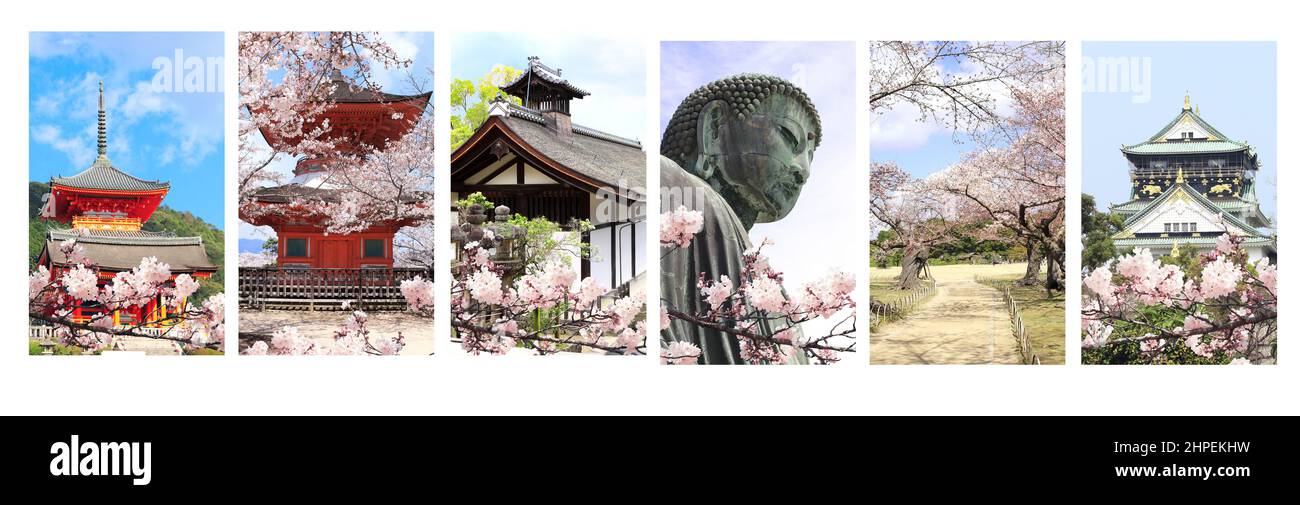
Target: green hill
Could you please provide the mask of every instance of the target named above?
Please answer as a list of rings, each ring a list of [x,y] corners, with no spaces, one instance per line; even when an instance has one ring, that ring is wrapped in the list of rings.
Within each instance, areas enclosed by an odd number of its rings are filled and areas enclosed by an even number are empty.
[[[207,257],[219,268],[210,279],[201,280],[201,287],[191,300],[205,300],[209,295],[224,291],[224,233],[210,224],[188,212],[174,210],[164,205],[159,207],[142,228],[147,231],[169,232],[177,236],[198,236],[202,238]],[[44,246],[46,231],[51,228],[65,228],[63,224],[41,220],[39,216],[43,196],[49,193],[49,185],[39,182],[29,182],[29,270],[35,268],[37,258]]]

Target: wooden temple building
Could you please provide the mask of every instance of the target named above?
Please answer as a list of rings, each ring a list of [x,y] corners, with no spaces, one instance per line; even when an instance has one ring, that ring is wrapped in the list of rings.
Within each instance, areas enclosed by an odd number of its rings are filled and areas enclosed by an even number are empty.
[[[348,234],[327,233],[325,216],[300,202],[338,202],[341,198],[339,188],[330,182],[330,165],[338,159],[303,156],[296,163],[293,178],[284,185],[258,189],[251,200],[252,209],[241,207],[240,218],[251,225],[271,227],[275,231],[278,245],[275,268],[240,268],[240,303],[262,307],[324,309],[341,307],[340,301],[352,301],[354,307],[371,298],[370,308],[399,307],[401,297],[396,287],[400,281],[419,274],[419,269],[394,269],[394,238],[401,228],[420,224],[409,218],[378,220],[366,229]],[[340,71],[334,71],[331,80],[333,89],[326,99],[329,105],[321,114],[308,120],[303,130],[310,130],[328,121],[329,128],[324,140],[333,141],[340,154],[347,156],[363,155],[369,148],[380,148],[404,137],[423,115],[432,94],[398,95],[354,86]],[[294,152],[302,138],[282,138],[268,128],[260,131],[268,144],[279,150]]]
[[[1276,262],[1276,241],[1268,229],[1272,223],[1261,210],[1255,190],[1255,182],[1260,163],[1257,153],[1249,144],[1231,139],[1206,121],[1187,95],[1180,113],[1156,133],[1141,143],[1120,147],[1128,163],[1131,186],[1130,201],[1111,206],[1111,210],[1125,219],[1123,229],[1112,237],[1116,247],[1122,251],[1132,248],[1149,248],[1154,255],[1195,253],[1213,249],[1218,237],[1230,229],[1245,236],[1244,246],[1253,260],[1265,256]]]
[[[638,288],[648,262],[645,254],[647,227],[645,220],[646,156],[639,142],[574,123],[570,107],[572,100],[585,98],[591,94],[563,78],[562,71],[543,64],[538,57],[529,57],[527,68],[513,81],[500,90],[521,100],[519,105],[499,97],[490,104],[490,115],[468,140],[451,154],[451,178],[452,202],[479,191],[495,205],[503,205],[528,218],[543,217],[570,230],[573,220],[588,220],[594,228],[580,237],[592,246],[592,258],[581,260],[581,276],[590,276],[609,289],[623,291]]]
[[[129,271],[138,266],[143,258],[152,256],[169,265],[173,279],[181,273],[196,278],[210,278],[218,268],[208,260],[201,237],[178,237],[168,233],[146,231],[142,229],[167,194],[170,183],[138,179],[114,166],[107,156],[106,113],[103,100],[103,86],[100,82],[97,157],[88,169],[69,177],[50,178],[50,193],[46,196],[42,214],[43,219],[69,225],[68,229],[52,229],[47,232],[45,244],[37,260],[38,264],[47,267],[54,279],[73,266],[59,246],[64,240],[73,239],[84,251],[85,257],[98,268],[101,286],[110,282],[118,272]],[[114,310],[113,319],[117,325],[138,326],[159,326],[153,322],[166,318],[168,310],[160,298],[142,307]],[[78,322],[84,322],[108,310],[92,302],[75,308],[72,318]]]

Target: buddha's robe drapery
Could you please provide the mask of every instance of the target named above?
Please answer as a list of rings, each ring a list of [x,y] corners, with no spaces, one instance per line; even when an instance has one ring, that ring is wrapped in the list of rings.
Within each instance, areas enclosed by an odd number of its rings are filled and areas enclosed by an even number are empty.
[[[668,212],[683,206],[703,213],[703,227],[688,248],[665,252],[661,260],[661,302],[680,312],[695,314],[708,312],[708,303],[704,301],[697,285],[699,274],[703,273],[706,280],[716,280],[725,274],[737,287],[741,282],[744,266],[743,253],[752,246],[747,230],[725,199],[703,180],[687,172],[670,159],[660,156],[663,211]],[[662,333],[665,342],[684,341],[697,345],[701,349],[700,364],[744,364],[736,337],[721,331],[674,319]],[[769,336],[786,325],[764,324],[757,329],[761,334]],[[794,350],[788,358],[791,363],[805,364],[807,360],[802,351]]]

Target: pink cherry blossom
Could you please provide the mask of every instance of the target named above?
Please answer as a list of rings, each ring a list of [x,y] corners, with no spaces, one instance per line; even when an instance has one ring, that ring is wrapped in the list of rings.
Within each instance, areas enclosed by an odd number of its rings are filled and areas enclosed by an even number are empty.
[[[1195,355],[1208,360],[1236,359],[1252,351],[1256,342],[1261,349],[1271,349],[1276,337],[1276,269],[1265,259],[1247,262],[1240,234],[1230,233],[1222,236],[1217,248],[1199,256],[1199,273],[1192,277],[1175,263],[1164,264],[1152,256],[1149,250],[1140,249],[1119,259],[1113,267],[1119,276],[1110,276],[1111,265],[1104,266],[1083,279],[1090,295],[1084,306],[1084,349],[1093,349],[1118,343],[1137,341],[1145,358],[1157,363],[1177,358],[1177,354],[1164,355],[1166,347],[1171,342],[1184,345]],[[1111,338],[1116,323],[1127,323],[1128,328],[1160,328],[1164,333],[1158,334],[1149,332],[1140,337]],[[1143,308],[1156,306],[1179,315],[1178,326],[1153,320]],[[1269,352],[1262,355],[1243,356],[1247,358],[1273,359]],[[1182,335],[1172,341],[1162,335]]]
[[[592,347],[608,352],[640,353],[645,341],[644,293],[637,293],[604,303],[600,300],[608,291],[592,278],[580,279],[570,264],[557,258],[532,267],[508,285],[502,278],[501,270],[484,251],[488,245],[481,242],[467,242],[464,246],[466,262],[462,263],[452,285],[453,296],[451,302],[452,323],[464,351],[473,354],[504,354],[516,348],[530,348],[540,354],[559,352],[562,344],[570,348]],[[540,326],[520,331],[521,321]],[[488,326],[484,320],[496,321]]]
[[[697,364],[701,351],[698,346],[688,342],[680,341],[673,341],[667,345],[661,353],[661,364],[678,365],[692,365]]]
[[[50,278],[50,272],[45,266],[41,265],[35,270],[30,273],[29,278],[29,301],[34,301],[39,297],[47,293],[46,291],[52,282]]]
[[[264,355],[268,354],[269,346],[263,341],[256,341],[245,350],[242,354],[249,355]]]
[[[778,313],[784,310],[787,301],[780,284],[770,278],[761,278],[755,280],[745,288],[745,293],[749,303],[759,310]]]
[[[589,277],[582,280],[575,299],[576,304],[580,308],[590,307],[597,299],[601,295],[605,292],[605,288],[592,278]]]
[[[1096,348],[1104,346],[1107,342],[1114,328],[1105,325],[1095,320],[1086,325],[1087,335],[1082,344],[1083,348]]]
[[[417,276],[411,279],[403,280],[400,285],[400,289],[403,296],[411,308],[418,311],[430,309],[434,306],[434,283],[425,279],[421,276]]]
[[[721,275],[716,282],[710,282],[700,289],[705,301],[710,305],[711,310],[718,310],[725,301],[731,297],[733,288],[732,281],[725,275]]]
[[[1200,289],[1202,296],[1206,299],[1212,299],[1225,296],[1234,292],[1242,276],[1242,271],[1237,265],[1226,260],[1224,256],[1220,256],[1203,268]]]
[[[75,267],[63,273],[60,279],[69,295],[78,300],[87,301],[96,301],[99,293],[98,286],[98,277],[95,272],[81,265],[76,265]]]
[[[660,242],[661,246],[667,246],[684,248],[689,246],[694,236],[702,230],[703,224],[703,216],[700,211],[690,210],[684,206],[680,206],[671,212],[666,212],[661,215],[661,229]]]
[[[480,270],[473,275],[466,283],[471,295],[474,299],[487,304],[499,304],[504,298],[501,281],[500,277],[491,271],[485,270]]]
[[[175,280],[175,290],[174,297],[181,299],[186,299],[199,289],[200,285],[198,281],[194,280],[189,274],[179,274]]]

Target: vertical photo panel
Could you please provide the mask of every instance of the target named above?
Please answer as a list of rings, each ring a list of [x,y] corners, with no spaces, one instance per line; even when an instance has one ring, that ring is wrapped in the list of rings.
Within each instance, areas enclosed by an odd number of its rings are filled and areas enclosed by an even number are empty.
[[[661,44],[660,106],[661,264],[661,362],[667,364],[704,364],[753,365],[837,363],[856,351],[855,273],[863,255],[853,245],[863,229],[853,211],[861,193],[855,181],[862,167],[856,166],[856,46],[850,42],[665,42]]]
[[[386,355],[427,356],[434,352],[433,232],[434,126],[432,107],[434,35],[428,32],[382,33],[338,31],[334,32],[244,32],[239,34],[239,170],[237,181],[239,229],[239,353],[247,355]]]
[[[870,217],[871,221],[870,360],[872,364],[1064,364],[1066,217],[1065,42],[876,41],[871,43],[870,113],[871,117]]]
[[[645,274],[647,267],[646,156],[639,137],[645,123],[645,42],[637,38],[584,35],[535,35],[516,33],[466,33],[457,35],[452,47],[451,125],[452,147],[450,175],[452,208],[451,334],[453,342],[469,355],[524,356],[546,355],[558,359],[592,359],[596,356],[645,356]]]
[[[1084,364],[1274,364],[1277,358],[1277,202],[1277,44],[1270,42],[1169,42],[1103,43],[1085,42],[1081,64],[1083,101],[1082,278],[1082,357]],[[1249,70],[1249,77],[1205,71],[1209,61],[1231,61]]]
[[[224,50],[222,33],[36,32],[30,34],[29,295],[29,353],[33,355],[222,355],[224,336]]]

